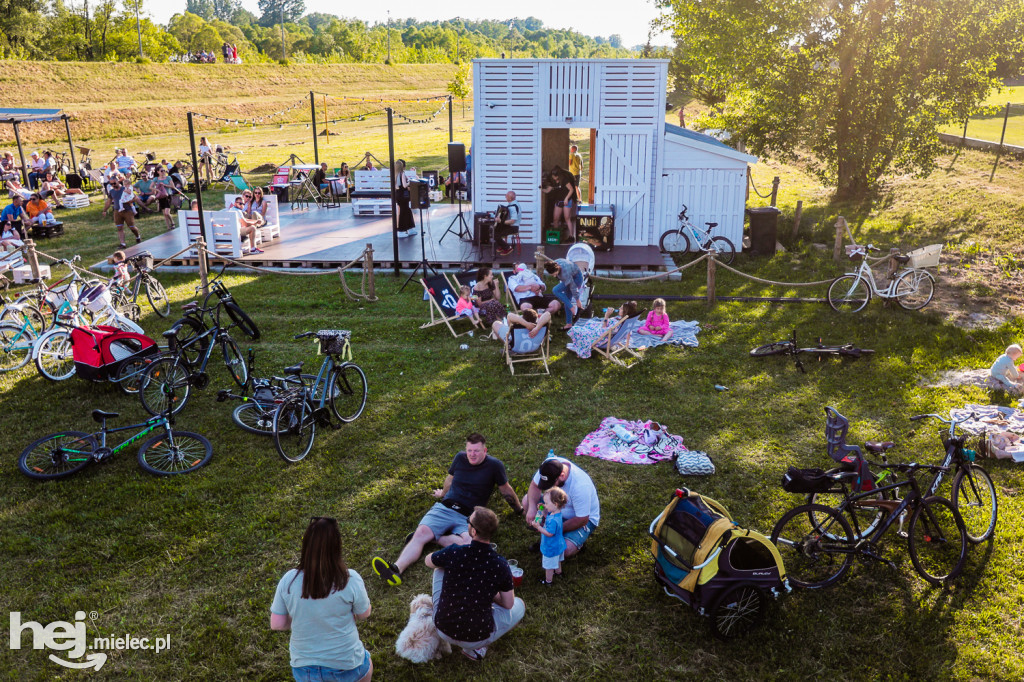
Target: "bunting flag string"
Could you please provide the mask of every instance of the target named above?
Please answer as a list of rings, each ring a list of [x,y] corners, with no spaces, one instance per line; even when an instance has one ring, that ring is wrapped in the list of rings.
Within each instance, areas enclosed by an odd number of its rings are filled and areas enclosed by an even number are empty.
[[[278,117],[304,106],[308,105],[308,99],[303,99],[286,108],[276,112],[262,116],[247,118],[229,118],[207,114],[199,112],[193,112],[195,116],[206,119],[220,122],[231,123],[238,125],[249,125],[254,126],[258,123],[262,123],[270,119]]]
[[[393,112],[394,116],[403,120],[409,123],[426,123],[431,121],[447,109],[447,98],[438,110],[436,110],[425,118],[414,119],[399,112]]]
[[[361,98],[345,96],[338,96],[325,93],[316,93],[330,98],[341,101],[388,104],[397,103],[418,103],[440,101],[442,100],[447,101],[448,95],[442,95],[420,98],[398,98],[394,99],[374,98]]]

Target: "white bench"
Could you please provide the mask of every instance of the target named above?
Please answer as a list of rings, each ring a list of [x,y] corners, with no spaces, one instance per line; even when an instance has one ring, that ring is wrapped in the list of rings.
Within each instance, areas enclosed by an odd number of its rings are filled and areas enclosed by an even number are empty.
[[[241,213],[233,210],[223,211],[204,211],[203,215],[206,225],[207,239],[207,249],[215,254],[237,258],[250,253],[249,240],[241,234]],[[201,235],[198,211],[179,211],[179,238],[182,248],[194,244]],[[262,241],[262,234],[260,230],[255,231],[255,241],[258,246]],[[194,247],[190,253],[197,255],[197,251]]]
[[[281,235],[278,206],[278,198],[275,194],[268,196],[264,196],[264,200],[267,202],[268,206],[265,218],[267,222],[259,230],[261,234],[263,242],[268,243],[275,239],[279,239]],[[241,196],[240,194],[224,194],[225,210],[232,207],[235,199]]]
[[[351,196],[351,201],[354,216],[379,216],[391,214],[391,182],[389,169],[376,169],[372,170],[358,170],[353,172],[354,178],[354,186]],[[405,176],[410,180],[417,180],[418,174],[415,168],[405,169]]]

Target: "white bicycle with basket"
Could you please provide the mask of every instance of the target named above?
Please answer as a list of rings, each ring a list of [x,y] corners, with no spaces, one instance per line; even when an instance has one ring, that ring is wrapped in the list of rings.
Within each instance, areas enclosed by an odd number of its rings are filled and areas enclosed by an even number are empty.
[[[874,295],[884,299],[895,299],[900,306],[908,310],[918,310],[926,306],[932,299],[934,292],[935,276],[925,268],[938,266],[943,244],[929,245],[904,254],[892,253],[872,259],[866,254],[882,250],[870,245],[850,245],[846,247],[847,256],[852,260],[861,262],[859,269],[836,278],[831,284],[828,291],[828,302],[833,309],[840,312],[857,312],[863,309]],[[871,265],[889,262],[885,277],[888,282],[884,288],[878,287]]]

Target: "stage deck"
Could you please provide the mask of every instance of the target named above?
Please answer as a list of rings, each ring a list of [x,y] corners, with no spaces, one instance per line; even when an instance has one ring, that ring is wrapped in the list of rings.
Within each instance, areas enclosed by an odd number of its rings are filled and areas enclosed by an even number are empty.
[[[274,268],[337,268],[359,257],[368,243],[373,245],[375,268],[392,269],[394,265],[391,216],[375,217],[355,217],[348,203],[336,208],[314,208],[292,211],[287,205],[280,209],[281,238],[263,246],[265,254],[242,257],[242,261],[256,266]],[[436,204],[421,213],[426,226],[424,244],[428,263],[435,268],[460,269],[472,265],[489,265],[506,268],[519,261],[532,262],[539,244],[523,242],[521,252],[503,256],[492,255],[491,245],[476,246],[472,241],[458,239],[458,207],[447,204]],[[617,246],[610,251],[596,253],[596,269],[614,272],[629,271],[654,271],[666,269],[666,256],[653,246]],[[126,249],[128,255],[148,250],[158,262],[181,250],[177,228]],[[397,259],[401,269],[410,270],[420,262],[421,240],[418,234],[399,238]],[[564,256],[570,244],[544,246],[544,253],[551,258]],[[197,260],[185,253],[166,263],[172,266],[197,266]],[[466,223],[472,230],[473,214],[464,210],[463,215]],[[414,211],[416,222],[420,226],[420,211]],[[445,235],[454,218],[455,227]]]

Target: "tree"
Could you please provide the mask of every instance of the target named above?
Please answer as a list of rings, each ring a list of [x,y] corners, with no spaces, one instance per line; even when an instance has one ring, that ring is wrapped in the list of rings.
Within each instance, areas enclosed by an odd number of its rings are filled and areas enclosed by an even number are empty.
[[[889,170],[925,174],[934,168],[938,152],[937,127],[965,119],[991,89],[995,58],[1019,38],[1024,0],[766,0],[659,0],[662,26],[672,30],[678,42],[676,75],[695,93],[720,106],[705,123],[734,130],[755,153],[786,158],[805,148],[813,152],[812,170],[836,188],[837,199],[863,196]]]
[[[468,82],[470,73],[468,64],[462,64],[456,70],[452,81],[447,84],[447,91],[462,101],[463,117],[465,119],[465,99],[471,92]]]
[[[284,23],[295,23],[305,11],[305,5],[304,0],[259,0],[258,5],[261,15],[259,22],[262,26],[269,27],[278,25],[282,20],[282,11]]]

